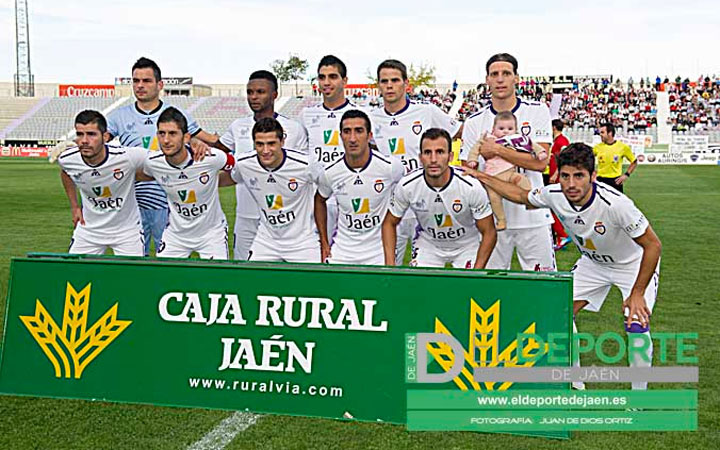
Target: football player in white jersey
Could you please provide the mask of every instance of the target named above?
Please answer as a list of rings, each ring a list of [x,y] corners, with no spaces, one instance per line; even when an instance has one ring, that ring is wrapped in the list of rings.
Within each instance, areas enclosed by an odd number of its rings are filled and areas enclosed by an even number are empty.
[[[482,169],[485,160],[498,156],[518,167],[521,172],[528,178],[533,188],[543,187],[542,172],[549,163],[549,147],[552,141],[550,114],[547,106],[539,102],[527,101],[516,96],[515,88],[519,80],[517,72],[518,63],[514,57],[506,53],[493,55],[486,63],[486,82],[491,92],[491,103],[466,120],[462,136],[463,143],[460,159],[471,166],[477,167],[474,161],[467,161],[472,148],[478,145],[481,157],[478,162]],[[505,201],[503,205],[506,213],[507,223],[506,229],[498,233],[498,241],[486,268],[493,269],[510,269],[513,251],[517,251],[518,259],[523,270],[549,271],[557,270],[550,226],[553,221],[549,209],[526,210],[524,206]],[[496,143],[491,133],[495,115],[501,111],[511,111],[517,119],[519,132],[544,148],[547,153],[546,159],[537,159],[533,154],[514,151]]]
[[[109,138],[106,119],[98,111],[84,110],[75,117],[76,140],[77,146],[67,148],[59,157],[58,162],[61,168],[61,179],[70,203],[74,229],[69,252],[76,254],[104,254],[107,248],[112,249],[115,255],[134,256],[143,256],[143,236],[138,209],[135,197],[135,171],[142,167],[146,154],[145,149],[119,147],[107,145]],[[78,205],[75,185],[79,188],[83,205]]]
[[[611,287],[617,286],[623,295],[623,309],[625,316],[625,328],[633,342],[641,334],[649,345],[644,352],[629,352],[631,367],[650,367],[652,359],[652,342],[650,338],[649,324],[658,289],[661,243],[643,214],[628,197],[608,186],[596,181],[595,158],[590,147],[582,143],[573,143],[559,153],[557,158],[560,183],[546,186],[529,191],[481,173],[473,172],[474,176],[509,200],[530,207],[552,209],[570,235],[581,254],[572,271],[574,275],[573,294],[575,315],[584,309],[595,312],[599,311]],[[648,382],[632,382],[633,389],[645,389]]]
[[[496,241],[496,233],[488,196],[483,186],[474,179],[462,176],[462,170],[453,168],[449,165],[453,158],[451,137],[445,129],[432,128],[422,133],[420,158],[424,168],[405,175],[394,191],[389,210],[383,223],[382,234],[386,265],[395,265],[396,229],[406,211],[410,208],[418,219],[420,232],[418,237],[413,243],[411,266],[443,267],[449,262],[454,268],[481,269],[485,267]]]
[[[360,109],[357,105],[345,97],[344,89],[347,82],[347,67],[340,59],[333,55],[326,55],[319,61],[317,80],[323,99],[322,103],[304,108],[299,119],[307,131],[310,152],[315,154],[318,160],[326,167],[341,159],[344,153],[343,142],[340,136],[339,122],[344,112],[355,109]],[[337,226],[338,208],[336,198],[331,196],[326,203],[327,207],[327,233],[331,240]]]
[[[264,118],[274,118],[281,123],[285,134],[285,147],[307,154],[307,137],[306,132],[302,125],[298,122],[275,112],[274,103],[278,96],[278,86],[277,77],[264,69],[251,73],[246,89],[248,104],[254,114],[234,120],[231,124],[227,132],[223,134],[214,146],[223,150],[234,152],[238,160],[245,152],[255,154],[255,147],[253,141],[252,130],[256,122]],[[239,182],[236,188],[236,217],[233,236],[233,257],[237,260],[248,260],[250,248],[257,232],[260,219],[260,211],[246,185]]]
[[[385,216],[393,189],[404,173],[404,168],[401,162],[396,159],[386,157],[370,149],[369,144],[372,136],[370,120],[364,112],[357,110],[351,110],[344,113],[340,122],[340,132],[345,151],[344,157],[327,167],[320,179],[315,197],[315,218],[320,236],[322,260],[334,264],[350,264],[383,265],[384,259],[381,237],[381,222]],[[329,241],[326,224],[327,212],[326,202],[332,196],[337,197],[338,209],[337,233],[332,243]]]
[[[257,120],[252,130],[256,153],[239,155],[236,164],[229,177],[223,174],[221,185],[237,183],[245,184],[261,213],[260,223],[249,253],[249,261],[294,262],[321,262],[320,245],[313,221],[313,199],[316,189],[316,185],[323,169],[322,165],[305,153],[283,148],[284,132],[281,123],[275,119],[270,117]]]
[[[170,209],[170,219],[157,252],[157,257],[186,258],[196,251],[202,259],[229,259],[227,221],[221,208],[218,189],[218,172],[231,170],[234,165],[234,156],[213,148],[202,161],[195,160],[189,147],[190,135],[186,118],[179,110],[169,106],[159,117],[157,135],[162,154],[148,154],[142,170],[137,175],[138,179],[157,181],[166,193]]]
[[[432,104],[415,103],[409,100],[406,94],[409,85],[406,66],[400,61],[390,59],[382,62],[377,68],[378,86],[385,105],[369,111],[373,127],[374,141],[380,153],[400,160],[405,165],[406,174],[420,167],[419,155],[420,139],[423,132],[430,128],[443,128],[454,138],[461,133],[462,125]],[[416,218],[409,214],[401,223],[397,234],[396,265],[400,265],[403,259],[407,242],[413,238],[417,224]]]

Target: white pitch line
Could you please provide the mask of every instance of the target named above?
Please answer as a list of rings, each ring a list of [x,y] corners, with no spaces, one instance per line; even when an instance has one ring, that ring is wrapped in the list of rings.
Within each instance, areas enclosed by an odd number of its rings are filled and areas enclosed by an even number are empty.
[[[254,425],[261,415],[250,413],[237,411],[223,420],[214,428],[199,440],[188,447],[188,450],[223,450],[235,437],[239,433]]]

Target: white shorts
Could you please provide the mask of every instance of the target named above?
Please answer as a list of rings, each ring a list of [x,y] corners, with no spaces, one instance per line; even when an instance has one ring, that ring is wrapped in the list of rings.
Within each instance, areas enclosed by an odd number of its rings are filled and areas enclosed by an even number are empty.
[[[259,227],[260,219],[240,217],[236,215],[233,238],[233,259],[246,261],[249,257],[249,252]]]
[[[100,255],[104,254],[107,248],[110,248],[115,256],[144,256],[144,234],[138,223],[138,228],[129,230],[112,236],[112,238],[106,237],[94,236],[82,227],[75,227],[69,248],[68,253],[73,254]]]
[[[250,252],[249,261],[278,262],[301,263],[321,263],[321,256],[319,240],[308,240],[303,246],[292,249],[285,247],[278,243],[268,243],[261,239],[256,239],[253,243]]]
[[[374,251],[362,251],[360,248],[355,254],[347,254],[331,248],[331,256],[327,259],[329,264],[360,265],[364,265],[383,266],[385,262],[384,259],[384,254],[381,247],[380,252]]]
[[[618,287],[624,299],[629,297],[640,267],[640,261],[621,268],[602,266],[591,261],[585,257],[580,257],[571,271],[574,275],[573,286],[573,301],[585,300],[589,302],[584,308],[589,311],[598,312],[602,306],[609,291],[613,285]],[[652,311],[655,303],[658,289],[660,264],[659,262],[644,294],[647,307]]]
[[[446,263],[450,263],[454,268],[459,268],[472,269],[474,266],[480,241],[468,245],[452,249],[444,249],[425,239],[417,239],[413,246],[411,266],[444,268]]]
[[[412,244],[417,237],[418,220],[412,211],[407,211],[401,220],[397,227],[396,236],[396,266],[400,266],[402,265],[408,241]]]
[[[224,260],[229,259],[229,251],[227,227],[226,225],[210,232],[205,236],[196,239],[192,239],[183,238],[175,234],[168,229],[163,233],[162,242],[159,247],[157,252],[157,256],[163,258],[188,258],[193,252],[197,252],[201,259],[217,259]]]
[[[510,270],[513,250],[517,250],[518,258],[523,271],[556,271],[556,263],[551,229],[549,225],[544,225],[539,227],[520,229],[506,229],[497,233],[497,243],[488,261],[486,268],[491,269]]]

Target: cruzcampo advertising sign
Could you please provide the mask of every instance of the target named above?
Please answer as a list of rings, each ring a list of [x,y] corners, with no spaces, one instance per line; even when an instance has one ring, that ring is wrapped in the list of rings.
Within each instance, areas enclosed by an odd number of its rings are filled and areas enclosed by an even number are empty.
[[[571,332],[571,275],[553,274],[306,265],[68,257],[47,255],[12,260],[0,371],[0,393],[240,410],[268,413],[406,423],[408,390],[502,391],[509,389],[567,389],[567,384],[474,382],[472,374],[475,367],[545,365],[541,357],[518,363],[518,334]],[[436,333],[452,337],[453,350],[441,341],[426,344],[422,372],[451,375],[445,383],[408,383],[408,367],[408,335],[415,333]],[[530,356],[546,350],[544,346],[523,344]]]

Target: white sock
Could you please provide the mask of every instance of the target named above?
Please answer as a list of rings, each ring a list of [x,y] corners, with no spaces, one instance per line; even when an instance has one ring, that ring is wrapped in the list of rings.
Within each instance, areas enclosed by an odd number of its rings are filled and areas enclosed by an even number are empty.
[[[637,346],[643,345],[640,336],[645,335],[649,345],[647,349],[643,352],[633,352],[631,357],[629,350],[628,352],[629,364],[630,367],[651,367],[652,365],[653,345],[650,334],[649,330],[643,333],[627,333],[629,339],[628,344],[629,348],[631,344],[630,340],[637,336]],[[641,382],[631,382],[632,389],[646,390],[648,384],[645,380]],[[647,357],[647,361],[644,360],[643,355]]]
[[[572,388],[578,390],[585,390],[585,386],[584,382],[573,382],[572,384]],[[579,354],[577,360],[573,361],[572,364],[573,367],[580,367],[580,361]],[[576,324],[574,320],[573,321],[573,335],[576,335],[578,332]]]

